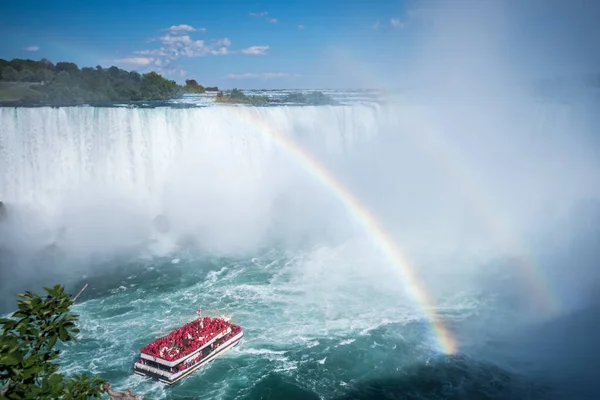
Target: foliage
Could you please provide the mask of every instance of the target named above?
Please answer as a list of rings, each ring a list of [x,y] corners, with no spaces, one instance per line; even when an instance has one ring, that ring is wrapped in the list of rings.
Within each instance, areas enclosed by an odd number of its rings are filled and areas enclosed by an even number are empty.
[[[226,95],[219,91],[215,100],[216,102],[229,103],[245,104],[254,105],[265,105],[269,103],[269,96],[249,96],[245,94],[240,90],[235,87],[230,93]]]
[[[206,89],[201,85],[198,84],[196,80],[190,79],[192,80],[186,80],[185,91],[191,93],[204,93]]]
[[[246,95],[240,90],[236,88],[227,94],[220,92],[218,93],[215,101],[223,103],[231,103],[257,105],[261,105],[283,103],[291,103],[305,105],[331,105],[336,103],[332,98],[320,92],[316,91],[307,93],[297,92],[290,93],[279,99],[271,99],[267,96]]]
[[[16,59],[9,61],[0,59],[0,94],[0,99],[53,104],[91,102],[125,101],[162,100],[178,97],[183,92],[183,88],[174,81],[166,79],[157,73],[152,72],[141,75],[136,71],[129,72],[113,66],[106,68],[99,66],[95,68],[84,67],[80,69],[76,64],[68,62],[58,62],[56,65],[45,59],[39,61]]]
[[[328,105],[335,104],[335,101],[330,97],[318,91],[314,91],[307,94],[299,92],[290,93],[284,97],[283,96],[282,102],[291,103],[310,105]]]
[[[61,286],[57,285],[52,288],[44,288],[48,295],[44,298],[30,291],[18,295],[22,299],[17,301],[18,309],[10,318],[0,319],[1,330],[0,343],[0,370],[1,400],[12,399],[52,399],[59,398],[71,400],[101,397],[103,380],[83,374],[67,377],[58,372],[60,367],[55,361],[61,352],[54,347],[59,341],[64,343],[75,340],[75,335],[80,331],[75,327],[79,316],[68,313],[73,302]]]

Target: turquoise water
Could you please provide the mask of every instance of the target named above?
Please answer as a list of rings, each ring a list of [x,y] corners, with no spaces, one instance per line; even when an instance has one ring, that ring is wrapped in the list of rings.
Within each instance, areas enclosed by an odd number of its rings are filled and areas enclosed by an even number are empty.
[[[182,399],[187,398],[257,399],[264,398],[355,398],[382,398],[373,395],[390,390],[389,398],[491,398],[540,398],[542,387],[488,363],[477,361],[465,355],[445,356],[439,350],[428,324],[399,290],[383,283],[386,279],[370,279],[359,267],[364,260],[354,260],[355,266],[337,256],[345,249],[339,248],[317,248],[292,254],[276,250],[267,251],[252,258],[235,260],[215,258],[172,258],[148,260],[116,266],[112,273],[85,279],[90,285],[75,308],[80,315],[81,336],[79,342],[68,346],[62,356],[68,372],[88,371],[110,380],[115,387],[130,387],[150,398]],[[132,366],[141,347],[192,318],[197,307],[207,315],[227,315],[244,328],[245,338],[238,347],[174,386],[166,387],[154,381],[133,375]],[[445,313],[448,325],[456,330],[473,314],[474,306],[465,304]],[[346,273],[342,279],[338,276],[342,267]],[[474,296],[468,300],[480,302],[482,298]]]

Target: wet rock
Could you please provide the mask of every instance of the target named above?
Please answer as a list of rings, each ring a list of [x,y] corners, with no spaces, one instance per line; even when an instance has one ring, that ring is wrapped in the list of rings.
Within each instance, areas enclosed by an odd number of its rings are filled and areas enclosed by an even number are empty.
[[[118,399],[125,400],[141,400],[145,397],[141,395],[134,395],[131,388],[128,388],[126,392],[113,390],[111,384],[108,382],[101,385],[103,391],[109,395],[109,400],[114,400]]]

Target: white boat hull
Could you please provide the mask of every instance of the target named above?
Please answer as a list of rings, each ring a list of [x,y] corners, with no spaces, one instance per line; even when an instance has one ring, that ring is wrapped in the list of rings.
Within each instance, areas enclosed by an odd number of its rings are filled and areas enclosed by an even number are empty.
[[[227,341],[222,343],[219,347],[208,355],[198,363],[183,370],[173,373],[160,369],[155,368],[138,362],[134,363],[134,373],[141,376],[151,377],[159,380],[160,382],[171,385],[181,380],[200,368],[238,345],[243,337],[243,331],[242,331]]]

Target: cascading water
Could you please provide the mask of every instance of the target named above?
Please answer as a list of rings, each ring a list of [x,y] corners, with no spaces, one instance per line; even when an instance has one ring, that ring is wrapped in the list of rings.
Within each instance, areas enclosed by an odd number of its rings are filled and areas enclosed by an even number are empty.
[[[319,191],[293,159],[272,140],[272,133],[259,126],[256,121],[265,121],[276,135],[291,135],[302,144],[333,156],[368,139],[376,130],[378,107],[342,107],[274,108],[243,110],[212,108],[178,110],[170,108],[146,109],[105,108],[29,109],[1,109],[1,145],[3,155],[0,165],[0,192],[6,203],[31,209],[55,237],[42,238],[52,243],[60,230],[63,247],[86,253],[137,242],[147,235],[153,218],[162,214],[167,217],[172,235],[195,235],[208,247],[255,247],[276,221],[274,213],[286,203],[300,205],[295,211],[302,214],[296,223],[310,226],[325,205]],[[289,215],[289,210],[279,210]]]
[[[81,340],[64,348],[62,356],[65,373],[87,371],[152,398],[345,398],[375,398],[389,388],[407,398],[541,398],[556,393],[538,370],[493,350],[511,349],[509,341],[497,341],[509,321],[522,321],[528,287],[516,288],[513,275],[499,288],[497,276],[486,271],[489,253],[464,250],[494,244],[489,229],[465,218],[471,207],[464,192],[424,144],[424,132],[406,132],[415,116],[405,104],[389,106],[359,104],[333,107],[210,107],[181,109],[162,107],[149,109],[117,107],[0,108],[0,199],[7,204],[8,216],[0,226],[0,261],[4,307],[14,304],[14,291],[42,284],[67,283],[74,293],[84,282],[91,284],[75,308],[80,317]],[[169,389],[132,375],[132,364],[142,346],[191,318],[197,307],[210,314],[228,314],[245,329],[245,341],[237,349]],[[357,194],[390,231],[390,238],[403,246],[445,324],[459,343],[459,354],[444,357],[422,309],[407,294],[405,283],[352,215],[289,148],[282,146],[277,136],[288,138]],[[543,112],[529,132],[549,131],[559,133],[565,113]],[[466,135],[458,134],[449,141],[460,147],[477,143]],[[530,166],[523,157],[515,156],[523,168]],[[474,229],[462,238],[452,237],[468,229]],[[546,150],[554,149],[549,135]],[[485,159],[485,152],[472,158]],[[530,143],[540,143],[532,134]]]

